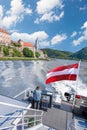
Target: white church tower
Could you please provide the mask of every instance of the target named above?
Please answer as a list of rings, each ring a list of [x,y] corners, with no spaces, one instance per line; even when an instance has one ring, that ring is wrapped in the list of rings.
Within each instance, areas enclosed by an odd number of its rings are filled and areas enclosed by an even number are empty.
[[[39,42],[38,38],[36,38],[35,43],[35,48],[37,52],[39,49]]]

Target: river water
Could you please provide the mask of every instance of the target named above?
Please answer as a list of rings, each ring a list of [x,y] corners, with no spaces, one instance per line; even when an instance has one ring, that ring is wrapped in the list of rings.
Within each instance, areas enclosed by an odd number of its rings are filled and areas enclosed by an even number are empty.
[[[71,93],[76,91],[77,89],[77,93],[83,95],[87,96],[87,62],[81,62],[80,66],[79,73],[77,81],[60,81],[52,83],[47,85],[45,84],[46,76],[47,72],[52,69],[59,66],[63,65],[67,65],[75,63],[77,63],[77,61],[69,60],[64,60],[54,59],[56,60],[46,61],[21,61],[23,60],[17,61],[0,61],[0,94],[2,94],[8,96],[13,97],[22,91],[28,88],[30,88],[34,89],[37,85],[41,86],[42,89],[50,90],[51,92],[55,87],[56,91],[63,93],[61,94],[64,95],[64,92],[71,92]]]

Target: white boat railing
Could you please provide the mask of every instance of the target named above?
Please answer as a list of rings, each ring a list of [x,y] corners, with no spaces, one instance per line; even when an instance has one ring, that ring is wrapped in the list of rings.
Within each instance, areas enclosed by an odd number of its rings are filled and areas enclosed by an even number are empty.
[[[42,123],[42,121],[43,111],[35,109],[27,108],[25,107],[12,104],[0,102],[0,105],[3,105],[18,108],[16,109],[20,109],[22,110],[17,110],[17,113],[15,111],[15,115],[13,112],[13,115],[10,115],[9,113],[5,115],[0,115],[0,130],[6,130],[8,129],[11,130],[9,129],[14,130],[19,130],[17,129],[26,130],[24,129],[29,130],[29,128],[36,126],[38,124]],[[18,113],[18,111],[19,111],[21,112]]]
[[[28,88],[18,94],[14,96],[14,98],[18,98],[20,96],[24,94],[24,99],[26,96],[30,96],[31,95],[26,95],[27,93],[30,94],[32,93],[30,92],[34,90],[30,88]]]

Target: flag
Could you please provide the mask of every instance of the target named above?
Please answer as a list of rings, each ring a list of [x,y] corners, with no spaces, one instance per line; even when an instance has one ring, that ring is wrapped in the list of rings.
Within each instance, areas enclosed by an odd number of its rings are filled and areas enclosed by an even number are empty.
[[[62,66],[55,68],[47,73],[46,78],[47,76],[46,83],[46,84],[50,84],[49,83],[58,81],[63,80],[76,80],[78,73],[78,63],[69,65],[66,66]]]

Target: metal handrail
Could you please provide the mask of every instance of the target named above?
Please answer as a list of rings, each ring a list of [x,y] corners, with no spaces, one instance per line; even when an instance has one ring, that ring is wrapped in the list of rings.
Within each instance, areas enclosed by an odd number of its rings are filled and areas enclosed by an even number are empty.
[[[21,125],[24,125],[22,126],[27,125],[31,123],[35,124],[35,123],[40,121],[40,123],[42,123],[42,119],[39,119],[35,121],[31,121],[26,123],[22,123],[15,125],[17,124],[4,127],[1,127],[0,130],[12,128],[17,127]],[[34,115],[30,116],[28,117],[34,117]],[[39,115],[39,116],[43,117],[40,115]],[[23,116],[19,117],[22,118],[22,117]],[[18,116],[17,118],[19,118]],[[35,116],[36,116],[36,115],[35,114]],[[9,115],[9,117],[10,117],[10,116]],[[11,117],[12,119],[12,116]],[[13,115],[13,117],[14,117],[14,116]],[[25,115],[25,117],[26,117],[26,116]],[[34,126],[35,126],[35,125],[34,124]]]
[[[16,119],[20,119],[21,121],[20,125],[19,123],[18,125],[19,121],[17,124],[14,124],[14,122],[11,123],[13,124],[8,126],[2,127],[0,129],[0,130],[12,128],[16,127],[16,128],[21,125],[22,126],[22,130],[24,130],[24,126],[27,125],[28,127],[28,124],[33,123],[34,127],[37,123],[37,122],[42,123],[42,121],[43,111],[42,110],[38,110],[30,108],[28,108],[21,106],[7,103],[1,102],[0,103],[1,105],[10,106],[10,107],[14,107],[22,109],[21,115],[13,116],[12,115],[10,116],[6,115],[8,116],[4,115],[0,115],[0,118],[10,118],[10,117],[15,119],[16,122]],[[25,112],[29,112],[27,111],[33,111],[34,113],[34,115],[25,115],[24,111]],[[29,118],[32,118],[33,116],[34,120],[35,121],[30,122],[32,121],[28,121],[27,122],[26,124],[25,122],[25,118],[27,118],[27,121],[29,116]],[[37,112],[42,112],[40,114],[37,114]],[[37,119],[37,117],[40,117],[40,119]]]
[[[9,106],[22,109],[36,111],[34,110],[44,112],[41,110],[35,109],[23,107],[23,106],[16,105],[8,103],[2,102],[0,102],[1,105]]]
[[[33,91],[32,90],[34,89],[28,88],[27,89],[14,96],[14,98],[16,98],[23,94],[29,90]]]
[[[14,128],[16,126],[17,127],[21,125],[25,125],[36,122],[34,121],[30,121],[32,122],[25,123],[21,123],[17,125],[13,126],[15,125],[11,126],[13,125],[9,126],[0,128],[0,130],[4,130],[3,129],[5,130],[10,128]],[[38,120],[36,121],[40,121],[42,120]],[[31,127],[30,126],[30,128],[31,128]],[[28,129],[29,129],[29,128],[28,127]]]
[[[5,116],[1,115],[0,114],[0,118],[8,117],[15,118],[17,117],[17,118],[25,117],[30,117],[28,116],[33,117],[34,117],[34,115],[30,115],[22,116],[19,115],[18,117],[17,116],[7,116],[3,115]],[[41,116],[42,115],[37,115],[37,117]]]

